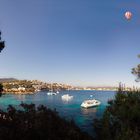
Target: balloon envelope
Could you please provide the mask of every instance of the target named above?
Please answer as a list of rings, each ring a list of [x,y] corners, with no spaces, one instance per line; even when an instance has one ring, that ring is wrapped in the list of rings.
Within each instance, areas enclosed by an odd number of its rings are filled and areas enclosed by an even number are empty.
[[[125,17],[128,21],[129,20],[132,18],[132,13],[128,11],[125,13]]]

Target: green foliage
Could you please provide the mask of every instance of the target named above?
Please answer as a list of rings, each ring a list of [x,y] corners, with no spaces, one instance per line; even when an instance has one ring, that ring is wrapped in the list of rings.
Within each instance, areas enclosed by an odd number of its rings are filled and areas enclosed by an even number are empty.
[[[97,136],[96,134],[96,139],[101,140],[139,140],[140,138],[140,92],[138,91],[121,91],[120,89],[116,95],[114,100],[110,101],[109,100],[109,105],[106,109],[102,118],[103,119],[97,120],[95,120],[94,126]]]
[[[49,109],[42,105],[36,108],[34,104],[26,105],[28,104],[21,104],[19,110],[10,105],[5,113],[3,110],[0,110],[0,139],[3,140],[32,140],[30,139],[37,140],[91,140],[91,138],[85,133],[81,132],[79,128],[77,127],[73,121],[69,122],[59,117],[58,113],[55,110],[53,111]]]
[[[133,73],[136,77],[136,82],[139,82],[140,80],[140,64],[137,65],[137,66],[132,69],[132,75]],[[138,58],[140,58],[140,55],[138,55]]]

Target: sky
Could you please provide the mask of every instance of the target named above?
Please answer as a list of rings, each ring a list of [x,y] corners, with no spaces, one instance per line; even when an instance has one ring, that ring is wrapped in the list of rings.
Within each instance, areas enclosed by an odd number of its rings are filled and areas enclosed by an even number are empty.
[[[140,1],[136,0],[69,0],[0,0],[0,28],[2,32],[2,37],[6,42],[6,47],[0,55],[0,78],[8,77],[12,77],[20,79],[36,79],[48,82],[56,82],[80,86],[116,86],[120,82],[124,83],[129,86],[135,85],[139,87],[140,83],[135,83],[135,76],[131,74],[131,69],[140,63],[140,60],[137,56],[140,52]],[[131,11],[133,15],[131,20],[126,20],[124,16],[126,11]]]

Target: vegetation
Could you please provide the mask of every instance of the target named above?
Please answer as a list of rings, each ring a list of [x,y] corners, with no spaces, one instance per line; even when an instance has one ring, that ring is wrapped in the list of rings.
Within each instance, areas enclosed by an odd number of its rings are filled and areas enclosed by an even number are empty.
[[[103,116],[100,120],[95,120],[94,126],[96,134],[96,139],[101,140],[136,140],[140,139],[140,91],[124,91],[120,89],[116,95],[114,100],[108,101],[109,105],[106,109]]]
[[[13,93],[34,93],[35,91],[35,87],[34,89],[33,85],[31,81],[23,80],[16,80],[14,81],[15,80],[12,81],[8,82],[10,81],[3,82],[3,88],[5,93],[10,93],[8,92]]]
[[[132,70],[132,75],[133,73],[136,77],[136,81],[139,82],[140,80],[140,64],[139,64],[134,68]],[[140,58],[140,55],[137,56]]]
[[[93,138],[89,137],[86,133],[81,132],[81,130],[77,127],[73,121],[69,122],[59,117],[57,112],[55,110],[53,111],[49,109],[42,105],[36,108],[34,104],[26,105],[28,104],[21,104],[19,109],[17,109],[12,106],[8,107],[6,113],[2,110],[0,110],[0,139],[3,140],[29,140],[33,139],[34,140],[90,140]]]
[[[0,34],[0,52],[4,49],[5,45],[5,42],[1,40],[1,31]]]

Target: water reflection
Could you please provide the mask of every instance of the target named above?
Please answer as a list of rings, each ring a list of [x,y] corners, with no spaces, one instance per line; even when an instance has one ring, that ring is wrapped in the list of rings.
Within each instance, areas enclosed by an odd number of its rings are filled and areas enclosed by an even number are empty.
[[[95,108],[81,108],[81,111],[83,115],[87,115],[92,114],[97,112],[97,107],[93,107]]]
[[[21,94],[15,96],[16,98],[17,99],[21,101],[25,101],[26,97],[27,96],[23,94],[19,95]]]
[[[71,99],[62,99],[62,101],[64,104],[68,104],[73,100]]]

